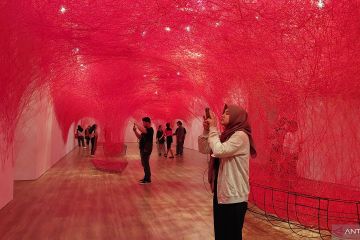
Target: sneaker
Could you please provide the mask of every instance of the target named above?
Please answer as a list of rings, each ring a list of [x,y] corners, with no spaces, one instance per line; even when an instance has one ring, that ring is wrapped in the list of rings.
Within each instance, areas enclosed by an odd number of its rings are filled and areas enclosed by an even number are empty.
[[[143,179],[138,180],[138,182],[143,182],[144,181],[144,177]]]
[[[174,156],[170,156],[172,157],[168,157],[170,158],[174,158]]]
[[[138,183],[143,185],[144,184],[150,184],[151,182],[151,180],[143,180]]]
[[[167,157],[167,154],[164,154],[164,157]]]

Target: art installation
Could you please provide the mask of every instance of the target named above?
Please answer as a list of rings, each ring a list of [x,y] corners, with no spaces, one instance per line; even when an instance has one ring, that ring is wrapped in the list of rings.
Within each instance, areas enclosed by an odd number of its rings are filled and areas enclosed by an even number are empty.
[[[224,103],[235,103],[241,105],[248,111],[258,154],[257,158],[250,160],[251,201],[270,222],[284,221],[300,223],[293,231],[304,228],[313,229],[320,234],[322,230],[331,230],[331,224],[359,223],[360,215],[360,149],[358,145],[360,141],[360,3],[353,0],[306,0],[302,1],[254,0],[154,0],[58,1],[32,0],[24,1],[2,0],[0,4],[0,83],[0,124],[3,145],[12,144],[17,121],[35,91],[44,88],[49,89],[57,120],[61,126],[63,140],[67,139],[71,124],[87,117],[94,118],[100,129],[110,129],[112,142],[105,141],[106,153],[120,153],[126,128],[130,118],[139,119],[149,115],[154,121],[178,118],[189,122],[196,118],[201,121],[205,106],[220,115]]]

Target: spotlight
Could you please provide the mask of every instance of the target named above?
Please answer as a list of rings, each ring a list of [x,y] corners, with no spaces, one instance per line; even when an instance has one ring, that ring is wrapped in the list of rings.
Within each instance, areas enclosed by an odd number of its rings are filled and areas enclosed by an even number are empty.
[[[323,0],[319,0],[317,3],[318,8],[322,9],[322,7],[323,9],[325,5],[323,1]]]
[[[61,6],[59,11],[60,11],[61,14],[63,14],[68,10],[64,7],[66,6]]]

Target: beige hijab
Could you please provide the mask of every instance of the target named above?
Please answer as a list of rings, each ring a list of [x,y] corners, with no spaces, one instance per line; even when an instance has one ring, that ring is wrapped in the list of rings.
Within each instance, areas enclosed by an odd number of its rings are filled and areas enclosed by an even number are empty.
[[[244,132],[248,135],[250,144],[250,153],[253,158],[257,156],[255,145],[253,140],[251,131],[251,127],[248,121],[248,115],[245,109],[242,108],[236,105],[229,105],[225,104],[223,112],[227,109],[229,113],[230,117],[229,120],[229,124],[225,126],[225,128],[220,137],[220,142],[224,142],[230,138],[236,131],[242,131]]]

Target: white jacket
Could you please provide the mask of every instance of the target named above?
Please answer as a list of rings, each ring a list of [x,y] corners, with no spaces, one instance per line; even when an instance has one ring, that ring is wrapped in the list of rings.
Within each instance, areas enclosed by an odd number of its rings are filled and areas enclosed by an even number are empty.
[[[228,140],[223,143],[220,142],[219,135],[216,127],[211,127],[209,133],[205,132],[198,137],[199,150],[201,153],[208,154],[212,150],[214,157],[220,158],[220,163],[218,175],[217,193],[218,203],[221,204],[228,204],[248,201],[248,195],[250,190],[249,183],[249,169],[250,145],[248,135],[242,131],[236,131]]]

